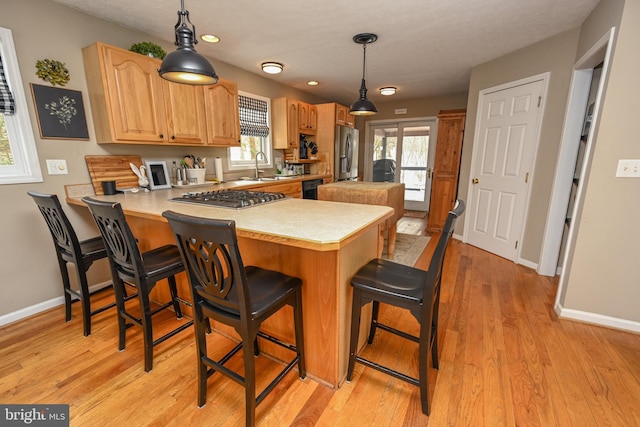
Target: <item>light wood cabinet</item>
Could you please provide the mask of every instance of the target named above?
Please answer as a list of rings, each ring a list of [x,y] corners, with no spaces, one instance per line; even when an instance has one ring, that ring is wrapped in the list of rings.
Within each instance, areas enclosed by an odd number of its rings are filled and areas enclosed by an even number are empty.
[[[166,128],[165,141],[174,144],[197,145],[204,145],[206,142],[206,125],[204,101],[204,92],[202,86],[197,86],[173,83],[162,79],[166,124]]]
[[[317,106],[302,102],[298,102],[298,120],[299,132],[303,134],[311,135],[315,135],[317,131]]]
[[[438,133],[436,147],[434,170],[427,227],[427,232],[441,232],[449,211],[453,208],[457,195],[458,179],[466,114],[465,110],[451,110],[449,111],[441,111],[438,117]]]
[[[318,146],[318,152],[317,157],[327,163],[327,170],[333,174],[335,170],[335,143],[337,126],[343,126],[354,127],[353,115],[349,114],[349,108],[336,103],[316,104],[318,115],[318,129],[316,135],[316,142]]]
[[[99,143],[115,142],[162,143],[166,141],[166,124],[162,83],[157,72],[157,66],[147,57],[100,43],[96,43],[83,49],[83,57],[96,136]]]
[[[239,129],[237,107],[237,87],[234,101],[230,101],[231,95],[205,97],[205,87],[174,83],[161,79],[157,71],[161,62],[156,59],[98,42],[83,49],[83,57],[96,136],[99,143],[150,144],[170,144],[196,146],[206,145],[210,139],[212,145],[225,145],[217,132],[235,126]],[[236,122],[226,127],[217,121],[219,115]],[[234,138],[234,145],[238,144]]]
[[[353,127],[355,126],[355,116],[349,113],[349,107],[344,106],[339,104],[335,104],[336,116],[336,124],[344,126]]]
[[[297,180],[296,181],[265,185],[245,187],[242,187],[242,190],[259,191],[263,192],[282,193],[289,197],[302,198],[302,185],[301,181]]]
[[[299,148],[299,124],[298,101],[290,98],[278,98],[273,100],[271,104],[272,114],[272,123],[273,149],[295,149]]]
[[[209,145],[230,146],[240,146],[240,133],[238,99],[238,88],[235,82],[220,78],[219,84],[204,87],[204,106],[206,114],[207,136],[207,142]]]

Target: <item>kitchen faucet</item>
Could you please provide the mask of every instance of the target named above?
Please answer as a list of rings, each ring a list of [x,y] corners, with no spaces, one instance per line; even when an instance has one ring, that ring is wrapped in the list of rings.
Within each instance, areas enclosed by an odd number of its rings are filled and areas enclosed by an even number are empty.
[[[261,172],[258,167],[258,160],[260,155],[262,155],[262,157],[266,164],[267,160],[266,155],[263,151],[258,151],[255,156],[255,177],[258,181],[259,179],[259,173]]]

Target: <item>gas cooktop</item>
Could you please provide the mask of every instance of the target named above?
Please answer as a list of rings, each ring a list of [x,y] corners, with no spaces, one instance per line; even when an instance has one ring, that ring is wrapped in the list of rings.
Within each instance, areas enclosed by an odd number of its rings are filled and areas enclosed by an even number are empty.
[[[245,208],[283,199],[286,197],[283,193],[273,193],[256,191],[240,190],[217,190],[219,191],[194,192],[184,193],[181,197],[177,197],[170,199],[172,201],[205,205],[237,209]]]

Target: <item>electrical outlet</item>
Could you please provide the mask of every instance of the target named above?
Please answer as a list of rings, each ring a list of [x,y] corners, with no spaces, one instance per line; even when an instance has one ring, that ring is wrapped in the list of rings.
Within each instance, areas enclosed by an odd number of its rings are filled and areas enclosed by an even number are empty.
[[[616,177],[640,177],[640,159],[619,159],[618,165],[616,173]]]
[[[47,159],[46,161],[48,173],[50,175],[64,174],[68,174],[68,172],[66,160],[62,159]]]

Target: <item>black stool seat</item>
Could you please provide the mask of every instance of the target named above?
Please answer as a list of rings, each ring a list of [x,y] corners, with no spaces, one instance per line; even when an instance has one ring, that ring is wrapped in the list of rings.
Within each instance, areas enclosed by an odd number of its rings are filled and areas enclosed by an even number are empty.
[[[30,191],[26,193],[33,198],[45,220],[52,236],[62,278],[65,302],[65,317],[67,322],[71,320],[72,308],[72,302],[81,301],[82,307],[84,336],[91,335],[91,317],[115,306],[115,302],[110,303],[95,310],[91,309],[91,296],[98,292],[111,288],[111,285],[93,292],[90,292],[86,274],[93,262],[107,257],[107,252],[103,240],[100,236],[80,241],[77,236],[56,195],[39,193],[34,191]],[[78,290],[71,288],[69,275],[66,263],[71,263],[75,265],[76,276],[78,281]]]
[[[185,270],[179,250],[175,245],[166,245],[141,253],[136,240],[127,222],[120,204],[100,201],[86,197],[81,200],[88,205],[104,240],[109,257],[117,303],[119,332],[119,349],[124,351],[126,343],[126,329],[133,324],[140,326],[143,332],[144,358],[145,372],[153,369],[153,348],[176,334],[189,328],[194,323],[191,321],[185,322],[157,339],[153,340],[152,323],[152,315],[172,306],[178,319],[182,318],[181,305],[192,306],[191,302],[180,297],[177,290],[175,275]],[[150,293],[159,281],[167,278],[171,300],[155,309],[151,309]],[[137,316],[128,310],[126,302],[137,295],[141,315]],[[136,295],[126,296],[125,283],[134,285],[137,291]]]
[[[300,378],[306,378],[302,314],[302,280],[284,273],[254,266],[245,267],[238,246],[235,222],[195,217],[168,211],[163,213],[174,233],[188,274],[194,301],[194,318],[198,364],[198,407],[206,404],[207,379],[217,371],[245,387],[246,415],[246,426],[255,426],[255,407],[270,393],[289,371],[297,365]],[[258,337],[278,345],[294,353],[293,357],[256,398],[256,373],[254,356],[259,356]],[[218,361],[208,356],[206,334],[209,329],[209,319],[234,327],[242,341]],[[286,305],[293,307],[293,324],[295,332],[295,346],[260,331],[261,324]],[[226,367],[225,363],[243,349],[244,376]]]
[[[445,253],[457,219],[464,211],[465,206],[463,201],[458,201],[454,209],[449,214],[430,263],[428,270],[424,270],[381,259],[375,259],[369,262],[358,271],[351,280],[353,292],[349,363],[346,381],[351,381],[356,362],[360,363],[401,380],[420,387],[420,393],[422,412],[428,416],[430,412],[430,401],[432,393],[428,389],[434,385],[428,381],[428,358],[431,351],[432,367],[438,369],[438,352],[437,347],[438,319],[441,279]],[[362,306],[373,302],[372,315],[368,344],[372,344],[377,328],[417,343],[419,347],[418,366],[418,379],[358,355],[358,336],[360,325]],[[419,336],[414,336],[378,321],[380,303],[408,309],[417,320],[420,327]]]

